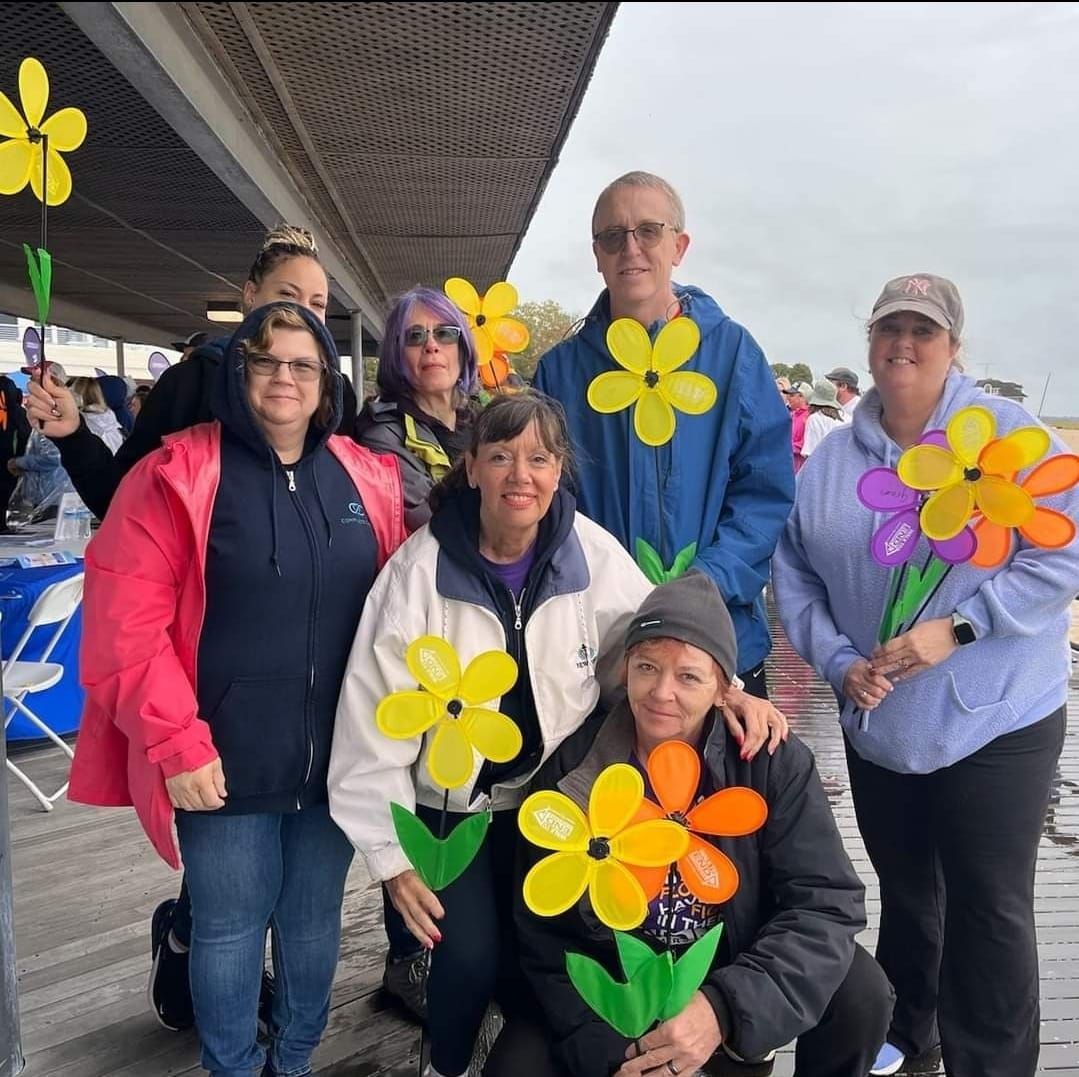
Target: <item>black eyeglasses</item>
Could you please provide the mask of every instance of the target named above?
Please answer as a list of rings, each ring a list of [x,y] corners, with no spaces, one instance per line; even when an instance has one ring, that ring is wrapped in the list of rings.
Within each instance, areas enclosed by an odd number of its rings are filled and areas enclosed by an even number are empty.
[[[454,344],[459,342],[461,335],[461,328],[451,325],[438,325],[429,330],[423,326],[413,325],[406,330],[404,336],[404,342],[406,346],[424,346],[432,335],[437,343],[444,345]]]
[[[254,374],[267,377],[276,375],[280,367],[285,366],[289,368],[291,376],[298,382],[311,382],[319,379],[324,368],[323,364],[317,360],[301,359],[286,361],[277,359],[273,356],[259,353],[251,353],[246,358],[248,369]]]
[[[592,235],[594,240],[607,254],[619,254],[625,247],[629,235],[634,235],[638,244],[645,249],[651,249],[660,242],[664,229],[670,227],[673,233],[679,230],[662,222],[645,221],[632,229],[610,228]]]

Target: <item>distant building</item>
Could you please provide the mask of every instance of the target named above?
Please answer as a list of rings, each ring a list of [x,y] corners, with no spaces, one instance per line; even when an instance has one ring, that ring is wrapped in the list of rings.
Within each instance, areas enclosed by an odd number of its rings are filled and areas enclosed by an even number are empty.
[[[46,356],[63,366],[69,377],[93,376],[96,368],[112,373],[116,370],[116,341],[57,326],[49,325],[46,331]],[[18,371],[26,361],[21,344],[25,330],[35,324],[26,319],[0,312],[0,372]],[[149,355],[159,350],[173,363],[178,360],[179,353],[171,349],[136,343],[124,342],[125,373],[138,380],[153,381],[148,369]]]
[[[1019,383],[986,378],[977,381],[977,386],[984,389],[988,395],[998,395],[1021,402],[1028,397]]]

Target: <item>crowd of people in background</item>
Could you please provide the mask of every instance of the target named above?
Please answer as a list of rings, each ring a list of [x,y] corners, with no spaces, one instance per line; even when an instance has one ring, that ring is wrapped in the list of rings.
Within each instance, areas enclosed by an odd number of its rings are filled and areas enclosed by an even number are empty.
[[[770,1072],[775,1050],[795,1039],[797,1077],[867,1077],[941,1054],[950,1077],[1032,1077],[1037,1063],[1039,1016],[1033,881],[1038,839],[1064,731],[1068,614],[1079,569],[1076,544],[1048,551],[1023,542],[995,573],[958,566],[915,625],[882,644],[876,634],[888,576],[868,555],[875,515],[853,510],[857,480],[868,467],[894,467],[901,452],[972,403],[990,410],[1001,432],[1037,422],[1013,403],[984,395],[959,368],[964,306],[953,283],[928,273],[889,280],[868,319],[868,390],[854,370],[838,366],[816,381],[775,376],[756,341],[702,288],[672,281],[691,244],[684,204],[665,179],[633,171],[606,186],[591,211],[591,252],[604,286],[581,326],[540,360],[533,387],[478,403],[476,350],[467,319],[442,292],[417,285],[388,310],[374,396],[359,407],[325,323],[329,286],[310,232],[284,225],[267,235],[243,287],[244,323],[228,338],[177,341],[184,358],[152,387],[124,393],[122,420],[111,387],[52,368],[19,401],[0,381],[2,447],[10,476],[62,475],[103,523],[87,552],[81,677],[88,697],[70,781],[73,800],[134,807],[151,843],[184,882],[153,914],[151,999],[167,1029],[198,1028],[204,1066],[217,1077],[303,1076],[325,1028],[337,959],[346,875],[355,849],[382,890],[386,945],[383,985],[430,1033],[429,1077],[464,1077],[492,1002],[506,1022],[483,1068],[488,1077],[578,1077]],[[617,971],[614,937],[579,899],[557,917],[541,917],[521,899],[527,861],[516,814],[529,790],[561,789],[584,810],[601,769],[617,761],[646,772],[651,753],[672,739],[686,742],[699,760],[691,803],[734,785],[755,789],[768,805],[768,822],[754,838],[714,840],[738,866],[740,890],[719,900],[650,905],[637,938],[681,952],[721,921],[726,930],[699,991],[640,1039],[625,1038],[586,1008],[564,975],[568,949]],[[374,721],[382,699],[417,687],[407,647],[432,635],[456,647],[462,666],[483,650],[511,653],[519,675],[497,704],[521,735],[514,758],[491,763],[469,744],[457,758],[467,780],[445,795],[427,772],[442,726],[389,738]],[[844,849],[810,752],[768,698],[766,586],[794,647],[835,690],[859,826],[880,881],[882,906],[875,959],[854,942],[866,923],[864,888]],[[705,414],[678,414],[673,436],[657,447],[635,437],[633,409],[601,414],[589,405],[589,385],[612,366],[606,340],[612,321],[630,318],[651,337],[681,316],[697,323],[701,344],[681,369],[709,378],[719,399]],[[390,802],[412,809],[431,827],[489,812],[487,844],[460,877],[436,894],[410,865],[393,826]],[[656,588],[638,562],[644,540],[672,578]],[[1076,491],[1049,500],[1074,518]],[[688,550],[686,573],[667,571]]]

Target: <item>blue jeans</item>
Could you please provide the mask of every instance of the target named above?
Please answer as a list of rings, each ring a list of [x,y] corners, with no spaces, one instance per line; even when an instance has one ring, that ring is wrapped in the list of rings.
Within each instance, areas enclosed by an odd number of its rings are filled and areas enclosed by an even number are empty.
[[[280,1077],[296,1077],[310,1073],[310,1059],[325,1027],[339,950],[344,883],[352,857],[352,846],[330,818],[327,805],[317,805],[294,814],[226,814],[177,812],[177,828],[192,908],[190,974],[196,1021],[202,1045],[202,1065],[215,1077],[259,1077],[267,1056],[257,1041],[257,1014],[267,928],[272,928],[272,953],[276,984],[271,1021],[270,1065]]]

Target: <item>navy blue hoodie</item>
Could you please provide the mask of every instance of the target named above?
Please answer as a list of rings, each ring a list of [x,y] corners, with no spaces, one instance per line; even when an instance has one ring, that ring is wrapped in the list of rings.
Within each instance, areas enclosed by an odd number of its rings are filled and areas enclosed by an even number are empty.
[[[222,761],[228,793],[225,813],[292,812],[326,799],[326,775],[339,689],[362,608],[377,569],[377,543],[357,489],[326,443],[341,419],[341,379],[335,346],[325,327],[304,308],[277,302],[300,315],[319,341],[330,362],[335,387],[333,417],[321,428],[313,418],[301,460],[285,467],[267,441],[248,401],[241,341],[253,337],[272,307],[263,307],[248,316],[229,342],[215,387],[212,410],[222,425],[220,483],[212,512],[206,566],[207,611],[199,643],[197,696]]]

